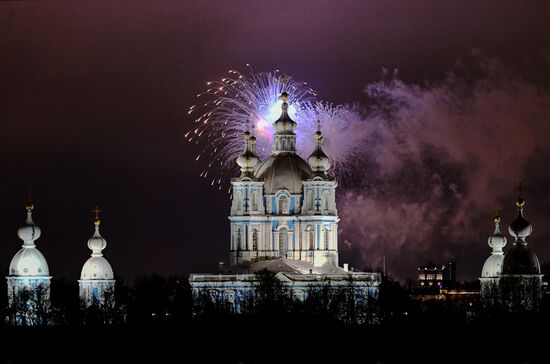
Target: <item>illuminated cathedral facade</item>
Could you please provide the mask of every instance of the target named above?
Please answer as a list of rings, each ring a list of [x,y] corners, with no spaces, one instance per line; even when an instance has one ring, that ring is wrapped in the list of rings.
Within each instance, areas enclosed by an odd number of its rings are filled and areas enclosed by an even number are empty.
[[[271,271],[297,298],[304,298],[311,286],[329,284],[335,288],[352,283],[361,297],[376,297],[381,277],[379,273],[350,271],[347,264],[339,267],[338,244],[338,214],[335,195],[337,183],[328,173],[331,166],[330,160],[323,150],[323,137],[319,126],[315,134],[316,144],[314,151],[305,161],[296,151],[296,122],[290,118],[288,111],[288,95],[283,92],[281,116],[273,123],[274,135],[271,155],[262,162],[256,154],[256,139],[249,131],[245,131],[243,151],[236,160],[241,172],[239,177],[232,179],[232,200],[229,218],[230,224],[230,252],[229,267],[224,268],[223,274],[192,274],[189,279],[194,292],[207,291],[235,304],[254,287],[255,273],[262,271]]]

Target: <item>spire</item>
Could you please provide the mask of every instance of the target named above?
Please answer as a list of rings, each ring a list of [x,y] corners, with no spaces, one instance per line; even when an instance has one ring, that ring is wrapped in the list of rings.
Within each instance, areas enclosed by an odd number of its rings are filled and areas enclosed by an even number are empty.
[[[510,224],[509,228],[509,232],[515,239],[514,244],[518,244],[527,245],[525,238],[532,234],[532,227],[530,223],[524,218],[523,209],[525,205],[525,201],[522,197],[522,193],[524,189],[521,182],[518,187],[518,198],[516,201],[516,205],[518,209],[518,215],[514,221]]]
[[[93,223],[94,221],[95,230],[94,234],[88,241],[88,247],[92,252],[91,257],[102,257],[102,251],[107,245],[105,240],[100,234],[99,230],[100,222],[100,218],[99,213],[100,215],[101,210],[96,206],[94,210],[91,211],[94,213],[94,218]]]
[[[297,123],[291,119],[288,113],[288,102],[289,96],[287,92],[283,92],[279,98],[283,101],[281,107],[282,111],[280,117],[272,124],[275,130],[273,148],[273,154],[285,153],[296,153],[296,135],[294,132],[297,127]]]
[[[25,223],[22,227],[18,229],[18,236],[23,242],[23,248],[31,248],[35,247],[35,242],[41,235],[41,229],[35,224],[33,220],[32,215],[34,208],[33,202],[29,200],[25,206],[27,213],[27,217]]]
[[[498,205],[495,209],[495,214],[494,219],[495,229],[492,235],[488,238],[488,242],[489,246],[493,249],[492,255],[503,255],[503,249],[507,242],[506,238],[501,232],[499,227],[500,223],[500,219],[499,212],[500,208]]]
[[[317,122],[317,130],[315,134],[316,140],[316,145],[315,149],[308,159],[308,162],[314,174],[318,176],[325,177],[327,172],[331,166],[331,163],[328,157],[325,153],[322,148],[323,138],[321,131],[321,125],[319,119]]]
[[[238,156],[236,161],[239,166],[241,170],[241,177],[252,177],[253,175],[254,169],[259,162],[260,161],[256,154],[256,139],[247,129],[244,133],[244,148],[242,153]],[[248,129],[248,124],[246,128]]]

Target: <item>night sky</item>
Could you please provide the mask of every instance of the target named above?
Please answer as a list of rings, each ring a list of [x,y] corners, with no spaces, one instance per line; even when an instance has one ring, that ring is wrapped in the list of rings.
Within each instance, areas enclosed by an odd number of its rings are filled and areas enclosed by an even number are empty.
[[[399,172],[376,169],[358,174],[377,177],[365,183],[342,181],[341,202],[337,201],[342,221],[340,261],[362,268],[379,266],[381,255],[387,255],[390,272],[402,279],[413,276],[417,265],[455,258],[460,279],[476,279],[490,250],[485,241],[492,231],[492,205],[503,204],[503,232],[514,217],[515,184],[525,182],[526,216],[535,230],[528,241],[542,262],[550,260],[550,174],[546,163],[550,154],[550,35],[549,31],[550,7],[546,2],[413,1],[314,1],[89,2],[85,3],[1,2],[0,12],[0,266],[6,273],[11,258],[22,245],[15,232],[25,219],[24,206],[30,186],[36,207],[34,217],[43,234],[36,244],[48,260],[52,276],[76,280],[90,251],[85,244],[93,232],[91,210],[97,205],[103,210],[101,231],[108,244],[104,253],[120,277],[129,279],[144,273],[175,274],[214,271],[219,260],[229,260],[229,196],[198,176],[204,166],[194,160],[201,147],[184,141],[183,134],[193,125],[187,111],[207,81],[221,77],[230,69],[245,71],[248,62],[259,72],[277,69],[311,85],[323,100],[335,103],[368,103],[365,87],[379,81],[386,71],[397,69],[401,87],[387,86],[386,92],[406,97],[410,107],[395,117],[411,127],[398,130],[406,141],[422,147],[421,159],[401,153]],[[451,95],[448,108],[425,106],[432,96]],[[370,150],[388,166],[388,143]],[[462,91],[447,79],[460,72]],[[468,112],[455,120],[457,104]],[[422,180],[433,182],[414,184],[414,192],[403,186]],[[475,101],[466,103],[452,99],[458,95]],[[437,196],[437,201],[424,199],[425,195]]]

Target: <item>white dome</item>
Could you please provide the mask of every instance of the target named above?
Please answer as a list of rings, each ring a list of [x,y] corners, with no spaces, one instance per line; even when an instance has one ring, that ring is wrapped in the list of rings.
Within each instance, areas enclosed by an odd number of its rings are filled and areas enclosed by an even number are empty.
[[[33,276],[49,276],[49,270],[47,262],[45,258],[39,250],[33,247],[28,248],[24,247],[18,251],[11,261],[9,269],[9,276],[20,276],[24,277]]]
[[[481,277],[485,278],[488,277],[495,277],[499,276],[502,272],[503,263],[504,259],[504,254],[494,254],[489,256],[485,262],[482,269],[482,273]]]
[[[113,280],[114,276],[112,268],[109,262],[102,256],[98,257],[91,256],[85,263],[82,269],[81,274],[81,280]]]

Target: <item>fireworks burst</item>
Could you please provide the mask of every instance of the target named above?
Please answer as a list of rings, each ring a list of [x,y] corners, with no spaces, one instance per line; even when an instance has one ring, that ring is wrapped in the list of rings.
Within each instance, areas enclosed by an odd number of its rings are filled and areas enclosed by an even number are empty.
[[[270,154],[273,134],[272,123],[280,116],[281,108],[280,94],[286,91],[289,95],[289,114],[298,123],[297,134],[298,153],[305,158],[313,150],[315,142],[314,133],[317,127],[317,120],[321,120],[325,141],[325,150],[334,162],[334,175],[343,170],[344,158],[354,151],[354,147],[350,143],[349,137],[343,137],[339,132],[346,127],[356,139],[359,134],[351,127],[356,124],[357,114],[343,107],[317,102],[315,91],[304,82],[295,81],[292,77],[282,74],[277,70],[272,72],[256,73],[249,67],[249,71],[246,75],[234,70],[228,71],[229,75],[218,80],[207,83],[208,89],[197,95],[199,102],[191,107],[187,113],[200,115],[194,120],[194,126],[185,135],[187,141],[205,145],[203,149],[196,157],[196,161],[207,160],[207,166],[201,173],[201,177],[209,178],[212,186],[216,186],[221,190],[227,174],[235,175],[236,171],[235,159],[243,149],[242,133],[250,128],[257,139],[257,153],[262,160]]]

